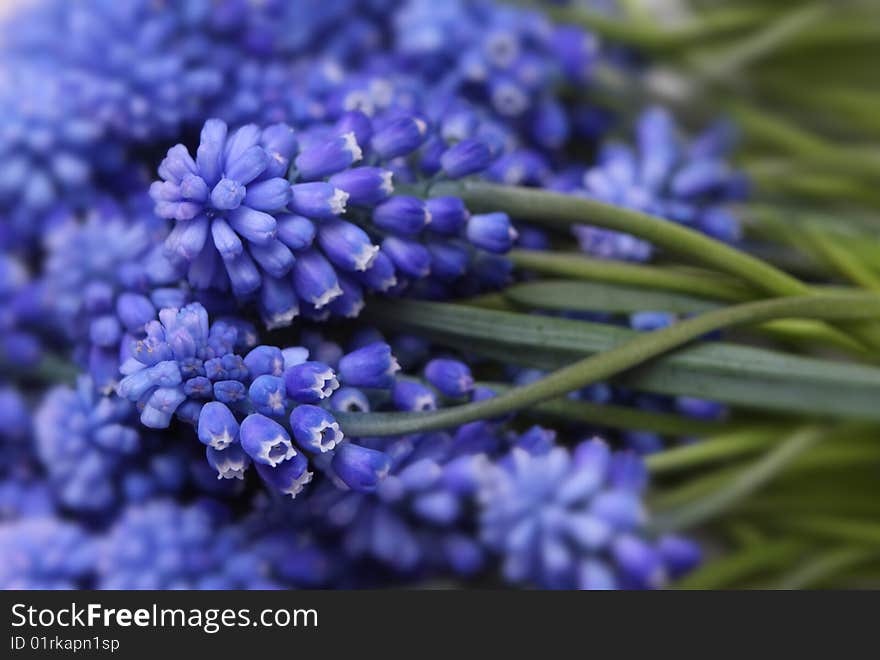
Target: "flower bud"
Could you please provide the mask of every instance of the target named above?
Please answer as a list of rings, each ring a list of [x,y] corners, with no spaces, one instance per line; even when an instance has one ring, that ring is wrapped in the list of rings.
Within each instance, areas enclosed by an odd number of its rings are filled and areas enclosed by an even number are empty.
[[[334,449],[343,439],[343,434],[331,413],[324,409],[313,405],[304,404],[294,408],[290,415],[289,422],[297,443],[302,447],[314,452],[323,453]]]
[[[201,409],[198,422],[198,436],[200,441],[218,451],[222,451],[232,444],[238,442],[239,432],[239,425],[233,414],[225,404],[216,401],[212,401],[205,404]]]

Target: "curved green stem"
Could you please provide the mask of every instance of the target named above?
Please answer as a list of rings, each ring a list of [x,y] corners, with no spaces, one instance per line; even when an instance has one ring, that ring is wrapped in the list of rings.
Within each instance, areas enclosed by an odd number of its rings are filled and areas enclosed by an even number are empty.
[[[822,515],[807,515],[805,516],[788,516],[782,519],[776,519],[774,525],[783,527],[792,532],[803,533],[837,540],[870,545],[880,545],[880,524],[873,521],[866,521],[842,518],[838,516]]]
[[[869,549],[854,547],[845,547],[831,550],[810,558],[782,576],[772,585],[772,589],[791,590],[808,588],[825,581],[834,576],[858,566],[877,557],[878,553]]]
[[[728,423],[698,420],[681,415],[653,412],[630,407],[606,404],[599,404],[565,398],[558,398],[534,405],[528,412],[562,421],[584,423],[626,430],[653,431],[664,435],[701,437],[722,432],[728,427]],[[478,384],[489,388],[500,394],[513,390],[512,386],[491,382],[483,382]]]
[[[529,270],[545,275],[563,276],[586,280],[651,288],[733,302],[739,302],[758,297],[757,292],[735,280],[718,275],[714,272],[694,273],[677,271],[655,266],[596,259],[580,254],[516,249],[507,254],[517,268]]]
[[[638,336],[626,343],[576,362],[532,384],[516,388],[495,398],[425,413],[354,413],[342,416],[340,422],[346,434],[354,436],[397,435],[445,428],[500,415],[553,398],[624,371],[709,333],[727,327],[790,317],[835,320],[877,318],[880,314],[880,296],[869,294],[823,294],[752,302],[713,311],[680,322],[668,328]]]
[[[815,167],[805,169],[802,162],[788,164],[777,162],[753,161],[748,164],[750,178],[756,183],[759,191],[771,195],[783,195],[807,198],[825,206],[830,202],[857,203],[873,210],[880,208],[880,194],[873,186],[846,176],[827,172],[827,164],[820,165],[824,171],[816,171]]]
[[[773,443],[785,425],[765,426],[761,425],[716,435],[703,439],[697,443],[667,449],[647,456],[645,462],[651,473],[657,475],[691,468],[695,466],[724,460],[755,452]]]
[[[631,313],[648,310],[688,314],[703,312],[720,307],[720,303],[708,299],[675,292],[624,285],[576,280],[534,280],[511,285],[497,294],[488,294],[463,301],[469,305],[476,305],[485,309],[506,310],[521,307],[544,310]],[[863,358],[867,356],[867,350],[847,334],[820,322],[804,320],[779,320],[760,326],[756,329],[779,340],[797,344],[839,348]]]
[[[825,3],[815,2],[809,5],[790,11],[782,12],[776,19],[760,29],[737,41],[725,50],[720,52],[715,51],[708,53],[701,59],[691,58],[699,72],[713,80],[723,79],[734,74],[755,61],[765,57],[788,43],[808,28],[813,26],[827,15],[831,8]]]
[[[727,511],[770,481],[786,467],[798,456],[824,438],[826,434],[821,428],[807,427],[796,432],[721,488],[698,500],[677,509],[657,514],[649,526],[655,533],[680,530],[705,522]]]
[[[652,51],[679,51],[699,43],[703,43],[750,28],[766,19],[771,13],[766,7],[735,7],[716,10],[682,25],[661,29],[650,23],[610,18],[598,12],[585,10],[577,7],[549,6],[545,3],[540,6],[550,17],[558,21],[580,25],[608,39]]]
[[[803,550],[803,543],[790,540],[757,544],[707,563],[674,585],[678,589],[715,589],[736,584],[742,580],[772,569],[789,565]]]
[[[757,289],[770,295],[795,296],[808,294],[811,290],[809,286],[786,273],[754,257],[698,232],[672,222],[633,210],[622,208],[596,200],[542,190],[498,185],[476,181],[435,184],[430,193],[460,195],[470,209],[480,212],[503,211],[515,217],[535,222],[569,225],[585,223],[634,235],[666,249],[740,278]],[[871,347],[880,347],[880,330],[875,326],[847,326],[847,331]]]
[[[573,280],[534,280],[511,285],[500,292],[503,297],[521,307],[544,310],[605,312],[621,314],[628,314],[646,310],[661,311],[683,314],[698,313],[721,307],[717,302],[684,294],[639,288],[631,286]]]
[[[635,235],[656,245],[742,279],[761,291],[771,295],[803,295],[810,292],[808,286],[787,274],[747,254],[698,232],[672,222],[634,210],[623,208],[592,199],[543,190],[499,185],[474,181],[436,184],[432,189],[431,194],[458,194],[472,210],[479,212],[502,211],[531,222],[569,225],[588,224]]]
[[[822,258],[837,271],[852,282],[872,291],[880,291],[880,276],[867,267],[854,255],[837,243],[834,237],[811,226],[803,227],[803,235],[809,245]]]

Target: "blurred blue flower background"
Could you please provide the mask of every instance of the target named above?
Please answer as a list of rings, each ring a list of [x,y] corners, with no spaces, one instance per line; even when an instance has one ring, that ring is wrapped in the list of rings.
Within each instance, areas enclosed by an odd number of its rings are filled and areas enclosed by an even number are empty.
[[[855,27],[877,15],[869,6],[831,12],[825,3],[575,1],[427,0],[36,0],[2,6],[0,28],[0,587],[11,589],[259,589],[459,586],[564,589],[864,585],[876,574],[877,393],[880,386],[872,299],[853,298],[862,326],[822,324],[836,298],[818,312],[749,318],[742,333],[728,332],[725,321],[654,351],[653,337],[672,337],[692,319],[764,298],[861,295],[880,290],[880,235],[876,227],[880,124],[871,108],[880,93],[863,66],[880,33]]]

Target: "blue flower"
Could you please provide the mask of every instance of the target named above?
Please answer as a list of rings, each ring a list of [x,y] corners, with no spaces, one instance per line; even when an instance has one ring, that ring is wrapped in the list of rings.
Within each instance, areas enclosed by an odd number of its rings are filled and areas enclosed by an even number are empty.
[[[442,196],[426,200],[426,206],[431,218],[430,231],[441,235],[456,236],[464,229],[470,215],[462,200],[456,197]]]
[[[580,86],[587,80],[597,53],[597,42],[591,35],[575,27],[554,28],[542,13],[486,3],[475,3],[456,0],[445,3],[442,10],[428,0],[409,0],[395,15],[395,49],[406,63],[423,77],[440,79],[438,85],[448,96],[455,95],[479,101],[491,112],[508,122],[523,121],[529,124],[557,83],[564,81]],[[535,131],[534,138],[539,145],[554,149],[559,146],[557,138],[544,142],[542,133]]]
[[[0,588],[8,590],[41,589],[80,589],[89,587],[96,563],[96,542],[84,530],[75,524],[64,522],[50,516],[41,516],[8,523],[0,523],[0,551],[4,559],[0,564]]]
[[[409,154],[417,149],[426,140],[428,126],[423,119],[413,116],[404,116],[392,120],[385,126],[375,132],[371,140],[371,148],[380,158],[388,160]]]
[[[359,167],[335,173],[327,181],[336,188],[345,191],[348,195],[348,205],[369,207],[380,203],[389,198],[393,192],[392,172],[378,167]]]
[[[319,362],[308,361],[291,367],[285,371],[284,378],[288,395],[297,401],[303,403],[317,403],[329,397],[340,386],[334,371],[327,365]]]
[[[441,157],[441,165],[444,173],[451,179],[456,179],[480,172],[489,167],[494,159],[489,147],[484,142],[470,138],[461,141],[445,151]]]
[[[225,122],[210,119],[203,127],[195,160],[182,145],[171,148],[160,166],[159,173],[163,181],[152,184],[151,191],[158,215],[178,221],[166,240],[166,248],[190,263],[189,279],[195,286],[224,288],[225,282],[217,279],[221,264],[235,295],[248,295],[260,286],[259,264],[271,272],[276,269],[270,260],[273,250],[287,249],[276,240],[276,219],[267,211],[278,211],[286,206],[290,197],[289,184],[271,167],[272,162],[288,163],[296,148],[296,142],[288,128],[272,127],[262,131],[256,125],[247,125],[229,134]],[[288,258],[287,270],[294,260]],[[283,267],[276,277],[287,271]]]
[[[429,362],[425,367],[425,376],[429,383],[445,395],[451,397],[459,397],[469,393],[473,388],[474,381],[468,366],[461,361],[443,358],[437,358]]]
[[[93,383],[86,376],[79,379],[76,391],[62,385],[50,391],[35,416],[35,435],[38,455],[63,504],[74,509],[100,511],[112,506],[118,499],[118,484],[115,480],[123,462],[134,455],[140,448],[140,433],[132,426],[133,410],[131,404],[123,399],[102,397],[96,394]]]
[[[208,502],[187,506],[178,505],[166,500],[155,500],[140,506],[127,508],[109,531],[100,546],[96,587],[102,589],[173,589],[232,588],[243,585],[224,573],[233,556],[242,549],[243,543],[235,529],[224,525],[225,512],[220,508],[211,506]]]
[[[309,404],[298,406],[291,412],[289,420],[291,429],[299,445],[313,452],[325,453],[332,450],[343,440],[343,434],[340,430],[338,424],[332,414],[325,409]]]
[[[387,475],[390,468],[390,459],[385,452],[345,442],[334,454],[331,464],[334,476],[340,480],[348,487],[358,492],[370,492],[376,489],[380,483]]]
[[[125,376],[117,388],[120,396],[138,404],[141,423],[150,428],[166,428],[174,416],[197,427],[197,437],[206,446],[207,460],[221,479],[241,478],[252,460],[266,483],[294,496],[309,479],[301,450],[329,455],[317,468],[330,469],[331,464],[346,466],[348,461],[332,456],[344,437],[330,410],[339,410],[332,397],[342,381],[348,385],[346,399],[353,398],[362,409],[369,409],[369,400],[356,387],[391,389],[395,372],[399,369],[388,345],[377,341],[345,355],[333,344],[317,337],[314,352],[339,364],[339,374],[326,363],[307,360],[310,350],[303,347],[280,348],[264,345],[253,347],[243,359],[236,351],[250,347],[257,342],[247,327],[230,319],[209,323],[207,312],[198,302],[179,309],[161,310],[158,321],[147,323],[145,338],[135,343],[122,369]],[[319,403],[330,404],[327,408],[310,405]]]
[[[470,501],[488,467],[486,456],[447,433],[433,433],[388,440],[362,441],[360,446],[343,444],[334,457],[333,475],[353,490],[343,490],[326,483],[318,487],[306,502],[319,524],[342,533],[344,550],[354,559],[368,558],[401,574],[410,575],[419,571],[442,570],[469,576],[483,567],[485,554],[479,543],[464,531]]]
[[[252,414],[245,418],[241,425],[240,434],[242,448],[255,462],[274,467],[298,454],[292,444],[289,434],[280,424],[261,414]]]
[[[0,82],[0,208],[5,217],[0,233],[0,245],[16,249],[30,249],[37,245],[45,229],[49,228],[53,210],[60,204],[89,204],[95,194],[95,185],[110,172],[116,173],[115,181],[109,181],[106,187],[117,188],[114,184],[127,179],[120,175],[122,148],[106,136],[107,130],[95,116],[84,109],[76,96],[68,89],[77,82],[69,70],[58,72],[34,58],[21,57],[4,51],[3,56],[9,63]]]
[[[289,324],[298,314],[317,321],[333,316],[356,317],[364,303],[365,290],[399,295],[413,281],[431,277],[431,258],[422,240],[429,239],[435,246],[448,238],[470,241],[475,249],[459,251],[469,264],[483,248],[502,253],[511,247],[512,229],[478,221],[472,229],[464,231],[469,216],[461,201],[448,198],[427,202],[412,196],[394,196],[392,178],[408,181],[419,176],[401,157],[409,155],[418,161],[418,148],[433,130],[426,121],[409,111],[371,119],[357,110],[342,113],[335,122],[317,124],[297,134],[281,123],[262,130],[250,124],[229,133],[221,120],[209,120],[204,126],[195,160],[182,144],[172,148],[158,170],[162,181],[154,182],[150,190],[159,216],[176,220],[165,247],[188,264],[188,282],[197,289],[231,290],[240,301],[256,300],[268,328]],[[458,177],[484,169],[495,156],[480,138],[469,138],[450,149],[447,163]],[[467,269],[439,271],[445,281],[467,279]],[[467,149],[467,164],[448,164]],[[437,231],[431,231],[433,209],[439,213]]]
[[[221,452],[234,443],[238,442],[239,436],[239,424],[228,407],[221,402],[211,401],[204,405],[199,416],[197,433],[200,441],[216,451]]]
[[[243,480],[247,469],[251,465],[251,460],[247,453],[241,448],[240,444],[231,444],[221,449],[216,449],[210,445],[206,449],[206,459],[209,466],[216,471],[216,475],[217,479],[234,479]]]
[[[724,159],[731,143],[720,136],[721,127],[711,127],[688,146],[678,137],[672,117],[662,108],[650,108],[641,115],[636,128],[637,150],[616,143],[606,144],[600,152],[597,165],[586,171],[580,184],[575,184],[570,192],[587,195],[609,203],[644,212],[692,227],[720,240],[736,243],[740,237],[739,223],[722,205],[742,198],[742,175],[731,168]],[[646,241],[612,231],[579,225],[574,232],[584,251],[602,258],[644,261],[652,256],[652,247]]]
[[[36,331],[43,319],[43,309],[40,301],[41,295],[32,283],[25,267],[20,260],[0,252],[0,363],[26,368],[34,367],[41,359],[43,352],[42,342]]]
[[[322,179],[342,171],[363,158],[363,152],[358,144],[355,132],[349,131],[324,142],[303,149],[294,161],[297,175],[300,179],[307,181]]]
[[[308,461],[305,456],[300,453],[296,453],[289,458],[274,466],[270,466],[260,462],[255,462],[255,466],[258,473],[263,480],[278,491],[295,498],[313,478],[313,473],[307,469]]]
[[[396,373],[400,370],[400,366],[392,354],[390,346],[383,342],[375,342],[351,352],[342,357],[339,362],[338,371],[341,379],[349,386],[367,388],[389,389],[394,383]]]
[[[431,217],[424,201],[415,197],[403,196],[395,196],[379,205],[374,209],[372,218],[375,225],[379,228],[401,236],[409,236],[418,234],[430,223]]]
[[[505,253],[509,251],[517,237],[517,233],[511,224],[508,216],[504,213],[490,213],[492,214],[472,215],[468,221],[466,233],[469,240],[476,246],[493,253]]]
[[[437,397],[435,392],[430,388],[418,382],[412,381],[400,380],[394,384],[392,391],[392,399],[394,404],[397,409],[407,411],[427,411],[437,409]]]
[[[159,321],[150,321],[145,328],[145,338],[131,344],[130,355],[120,369],[124,375],[117,389],[120,396],[142,406],[141,423],[152,428],[166,428],[178,408],[187,400],[197,402],[199,398],[224,392],[231,396],[230,384],[238,383],[244,387],[236,378],[244,375],[238,370],[246,367],[244,361],[235,353],[242,348],[250,348],[255,342],[246,329],[241,331],[235,324],[219,321],[209,326],[207,310],[200,304],[194,303],[180,309],[170,308],[159,312]],[[202,386],[206,378],[214,383],[213,393]],[[236,365],[231,374],[224,366],[224,357],[229,365]]]
[[[367,271],[372,266],[380,247],[372,244],[368,235],[356,225],[343,220],[330,220],[321,224],[318,233],[318,242],[330,262],[335,266],[345,271],[354,272],[360,272]]]
[[[50,390],[36,412],[34,419],[36,451],[38,459],[48,477],[48,483],[55,497],[66,508],[85,513],[104,513],[130,499],[139,500],[150,494],[176,492],[186,480],[185,456],[163,453],[159,439],[137,429],[135,409],[130,402],[112,395],[102,395],[88,376],[80,376],[75,390],[63,385]]]
[[[645,484],[645,466],[631,454],[613,454],[602,440],[594,439],[580,444],[570,452],[562,447],[529,449],[522,445],[514,448],[506,459],[499,462],[491,478],[483,482],[480,497],[481,505],[480,524],[482,539],[502,557],[505,577],[512,582],[530,583],[541,588],[585,589],[630,588],[658,588],[665,584],[671,573],[658,546],[643,537],[647,516],[640,496]]]
[[[180,307],[188,300],[188,294],[180,282],[183,271],[166,258],[159,243],[166,232],[165,223],[145,214],[140,198],[136,198],[123,205],[107,200],[81,219],[71,213],[46,236],[47,253],[44,284],[51,309],[73,345],[78,362],[86,368],[99,387],[112,386],[118,378],[121,350],[133,340],[143,338],[146,324],[164,307]],[[129,218],[128,214],[135,214],[134,222]]]
[[[279,377],[264,374],[254,378],[248,390],[248,398],[256,411],[267,416],[283,416],[287,406],[285,380]]]
[[[389,235],[382,243],[382,251],[390,260],[398,271],[409,278],[420,279],[427,277],[430,273],[431,261],[430,254],[423,244],[414,240]]]

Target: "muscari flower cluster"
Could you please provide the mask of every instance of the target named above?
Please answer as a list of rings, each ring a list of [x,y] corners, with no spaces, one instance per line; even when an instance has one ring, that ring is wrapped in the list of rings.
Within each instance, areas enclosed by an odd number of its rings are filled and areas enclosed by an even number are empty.
[[[632,453],[612,453],[603,440],[593,439],[581,443],[571,450],[541,443],[534,447],[515,446],[508,456],[494,464],[491,476],[484,480],[481,491],[480,532],[484,542],[503,557],[503,569],[507,579],[544,588],[573,589],[659,588],[670,579],[687,572],[700,561],[699,548],[694,544],[678,536],[667,536],[653,543],[642,533],[648,518],[640,496],[647,480],[644,464]]]
[[[192,121],[200,121],[226,97],[228,80],[238,79],[246,61],[261,61],[268,57],[296,58],[319,48],[354,58],[353,36],[372,23],[366,17],[354,22],[342,19],[351,15],[383,17],[391,8],[360,0],[268,2],[186,0],[167,4],[141,0],[71,3],[64,0],[42,0],[12,12],[0,26],[0,51],[8,65],[0,74],[0,153],[0,216],[4,221],[0,245],[30,249],[41,233],[40,216],[59,203],[87,208],[96,192],[110,190],[126,192],[127,180],[119,171],[130,166],[131,150],[145,143],[175,135]],[[361,48],[375,48],[376,40],[360,37]],[[341,32],[338,25],[359,24]]]
[[[472,500],[490,458],[502,443],[498,425],[491,422],[475,422],[450,431],[414,434],[391,439],[369,438],[358,440],[361,445],[383,453],[389,459],[382,478],[368,483],[366,488],[339,489],[337,477],[321,484],[304,504],[314,525],[341,535],[344,550],[351,560],[368,560],[386,569],[405,575],[434,570],[450,571],[459,575],[472,575],[484,566],[484,549],[469,535],[468,524],[472,511]],[[424,380],[398,379],[390,393],[390,400],[378,408],[414,412],[435,410],[442,405],[443,396],[459,400],[478,400],[495,395],[488,389],[475,386],[470,370],[463,362],[447,358],[434,358],[424,366]],[[364,398],[356,411],[369,412],[377,408]]]
[[[49,391],[34,416],[34,439],[38,461],[47,477],[47,484],[59,505],[86,515],[100,515],[127,503],[140,502],[164,494],[176,494],[188,480],[187,461],[181,447],[169,447],[158,434],[142,431],[138,424],[134,406],[128,401],[99,391],[89,376],[80,376],[75,388],[60,385]]]
[[[22,261],[16,257],[8,254],[0,253],[0,363],[7,368],[13,364],[21,368],[35,367],[42,356],[42,343],[36,330],[42,316],[42,311],[36,286]]]
[[[157,214],[176,221],[164,244],[169,252],[188,265],[188,282],[196,289],[230,290],[239,299],[255,298],[267,328],[287,325],[300,313],[317,321],[331,315],[356,317],[364,303],[364,292],[402,291],[408,282],[432,276],[441,282],[452,282],[465,276],[476,249],[499,254],[509,250],[516,235],[506,214],[470,215],[461,200],[450,196],[425,200],[413,196],[392,194],[395,173],[381,164],[413,154],[427,139],[428,126],[420,117],[404,115],[377,127],[363,112],[349,112],[327,131],[306,133],[302,148],[293,129],[281,123],[263,129],[249,124],[230,132],[225,122],[210,119],[203,127],[195,158],[181,144],[172,148],[159,167],[160,180],[151,187]],[[476,140],[464,140],[440,153],[438,170],[451,179],[482,171],[492,159],[488,147]]]
[[[270,539],[250,537],[247,525],[232,523],[230,510],[218,502],[204,499],[183,507],[168,499],[158,499],[128,509],[99,541],[94,568],[96,587],[102,589],[272,589],[296,586],[290,576],[313,570],[318,575],[317,565],[324,557],[309,555],[310,548],[297,549],[296,544],[288,542],[285,546],[290,554],[285,567],[300,561],[306,566],[297,572],[289,570],[284,573],[284,582],[274,569],[275,563]]]
[[[89,534],[76,525],[48,516],[38,516],[0,525],[0,550],[3,554],[4,561],[0,563],[0,589],[72,589],[82,587],[94,566],[96,548]]]
[[[732,143],[732,128],[724,122],[712,126],[687,145],[679,137],[673,118],[662,108],[654,107],[643,112],[636,125],[636,148],[618,143],[608,143],[601,148],[595,167],[569,173],[557,183],[558,189],[595,198],[601,201],[643,212],[691,227],[725,242],[737,242],[741,237],[739,221],[724,205],[742,199],[746,192],[746,183],[741,173],[732,169],[725,159]],[[573,229],[583,251],[600,258],[647,262],[654,251],[650,243],[626,234],[584,225]]]
[[[306,453],[324,456],[336,476],[353,488],[376,478],[385,470],[385,456],[347,441],[342,446],[343,435],[330,409],[317,405],[329,400],[342,383],[351,388],[389,389],[398,366],[386,344],[374,343],[340,357],[337,371],[326,364],[309,359],[309,351],[303,347],[256,346],[251,327],[229,321],[209,322],[206,309],[196,302],[181,309],[171,308],[160,311],[158,320],[147,323],[145,339],[132,343],[130,356],[122,366],[124,377],[118,385],[118,395],[139,405],[141,423],[152,429],[168,428],[173,417],[196,426],[199,440],[206,446],[207,460],[221,478],[242,478],[252,462],[262,479],[279,491],[295,497],[312,478]],[[337,406],[342,395],[360,398],[358,391],[347,389],[336,395]]]
[[[481,104],[493,114],[512,126],[525,142],[547,150],[558,150],[569,136],[571,129],[569,117],[555,94],[555,87],[564,83],[581,85],[588,81],[599,48],[594,35],[572,26],[555,27],[539,12],[499,6],[489,2],[468,2],[459,0],[443,3],[442,8],[426,0],[410,0],[395,16],[395,51],[406,64],[423,74],[440,76],[439,88],[449,95],[456,95]]]
[[[33,475],[34,451],[32,439],[33,423],[31,405],[26,393],[18,387],[3,383],[0,387],[0,492],[0,520],[8,517],[5,512],[9,503],[18,500],[17,493],[23,488],[27,491]],[[16,511],[18,505],[10,505]]]
[[[186,505],[161,497],[146,502],[129,505],[105,530],[92,530],[57,518],[51,511],[35,512],[20,519],[0,522],[0,550],[4,558],[0,571],[0,589],[279,589],[328,586],[343,568],[338,557],[316,543],[304,532],[283,528],[270,529],[266,522],[279,523],[270,513],[236,520],[230,509],[218,500],[201,499]]]
[[[189,300],[189,292],[182,282],[182,269],[166,257],[160,241],[168,234],[165,222],[153,216],[143,197],[138,196],[120,204],[110,199],[98,200],[87,213],[60,212],[44,242],[46,251],[43,285],[55,319],[73,346],[76,362],[86,368],[99,388],[112,388],[118,378],[120,347],[143,336],[145,323],[155,318],[158,310],[167,307],[179,307]]]
[[[99,181],[113,191],[125,187],[112,184],[111,171],[116,178],[124,167],[122,149],[115,141],[108,139],[105,127],[79,108],[73,92],[76,84],[46,63],[15,59],[4,53],[15,64],[0,71],[0,189],[0,247],[21,252],[33,247],[40,239],[56,204],[88,205]],[[119,177],[116,182],[128,182],[127,177]]]

